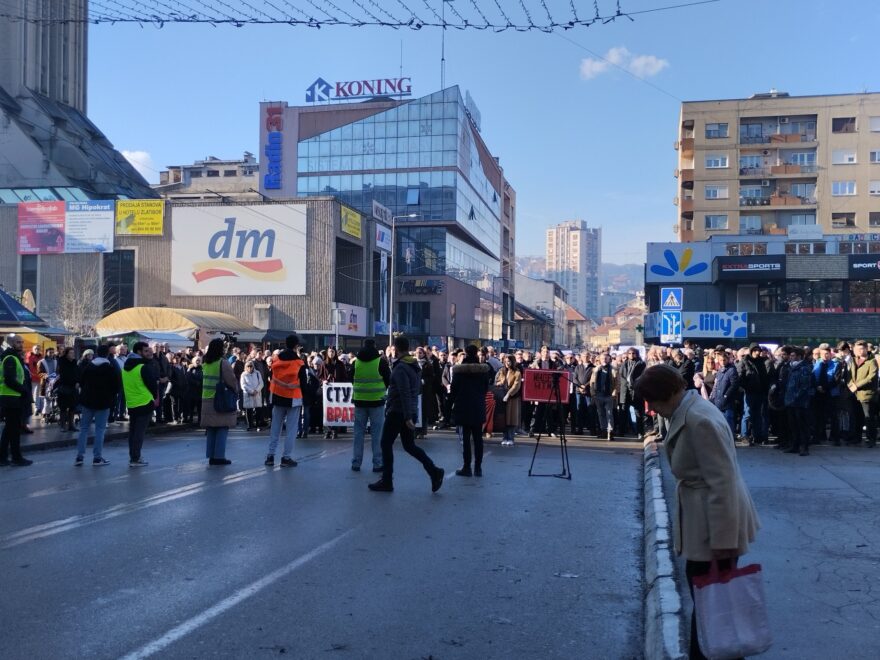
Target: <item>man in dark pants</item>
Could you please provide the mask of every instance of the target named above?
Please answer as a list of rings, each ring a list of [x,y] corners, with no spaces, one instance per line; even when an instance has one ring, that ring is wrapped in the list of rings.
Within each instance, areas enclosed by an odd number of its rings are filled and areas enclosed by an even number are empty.
[[[20,442],[22,426],[22,410],[25,405],[30,405],[30,378],[24,366],[23,355],[24,348],[22,336],[11,334],[6,337],[7,348],[0,359],[0,411],[5,422],[0,443],[0,465],[28,466],[33,462],[24,458],[21,453]],[[11,463],[9,459],[11,452]]]
[[[631,426],[630,407],[634,410],[636,422],[636,433],[640,440],[644,434],[644,419],[645,415],[644,404],[635,394],[635,383],[642,376],[647,364],[642,360],[638,349],[630,348],[626,358],[619,369],[619,389],[618,399],[621,410],[621,431],[625,431]]]
[[[393,362],[386,404],[386,414],[381,443],[383,462],[383,473],[382,478],[368,486],[371,491],[393,492],[393,445],[396,438],[400,435],[404,450],[421,463],[431,480],[432,492],[437,492],[442,485],[445,472],[436,466],[423,450],[416,445],[414,437],[416,426],[418,398],[421,384],[420,372],[417,361],[409,354],[409,343],[406,337],[397,337],[394,342],[392,353]]]
[[[863,339],[854,343],[854,360],[851,366],[851,376],[847,387],[856,399],[853,403],[854,422],[851,426],[853,443],[861,443],[863,426],[867,428],[867,447],[872,448],[876,445],[877,433],[877,411],[878,397],[877,393],[878,369],[875,360],[868,356],[867,344]]]
[[[146,430],[151,420],[153,412],[159,408],[160,400],[158,393],[159,384],[153,371],[147,367],[153,358],[153,350],[144,342],[136,342],[126,361],[122,373],[122,381],[129,413],[129,434],[128,438],[130,455],[129,467],[134,468],[149,465],[140,455]]]

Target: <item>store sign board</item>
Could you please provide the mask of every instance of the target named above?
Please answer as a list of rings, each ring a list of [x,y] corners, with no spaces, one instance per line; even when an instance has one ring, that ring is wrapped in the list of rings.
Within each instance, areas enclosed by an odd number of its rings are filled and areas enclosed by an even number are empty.
[[[849,255],[849,279],[854,280],[871,280],[880,279],[880,254],[867,254],[865,255]]]
[[[742,257],[717,257],[715,261],[716,267],[716,280],[754,280],[785,279],[786,273],[786,257],[781,255],[768,255],[764,256]]]
[[[164,231],[164,220],[165,200],[120,200],[116,201],[115,232],[117,236],[162,236]]]
[[[18,253],[24,255],[41,255],[71,253],[100,253],[113,251],[114,237],[115,201],[92,200],[88,201],[25,202],[18,205]]]
[[[705,243],[647,243],[646,283],[711,283],[711,244]]]
[[[342,232],[359,240],[362,238],[362,218],[360,214],[355,211],[344,206],[340,206],[341,224],[341,228]]]
[[[748,314],[744,312],[684,312],[682,316],[682,336],[686,338],[714,338],[735,339],[748,337]]]

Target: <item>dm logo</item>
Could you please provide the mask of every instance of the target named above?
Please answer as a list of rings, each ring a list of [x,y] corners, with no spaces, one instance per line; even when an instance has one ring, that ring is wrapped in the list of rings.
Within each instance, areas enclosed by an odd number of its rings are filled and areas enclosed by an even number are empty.
[[[690,277],[708,270],[708,263],[704,262],[690,263],[693,257],[693,252],[692,248],[686,248],[682,253],[680,262],[677,260],[675,255],[671,249],[666,249],[663,254],[668,266],[656,264],[650,265],[650,271],[656,275],[667,277],[671,277],[680,274],[684,277]]]
[[[308,103],[326,101],[330,100],[331,88],[331,84],[321,78],[318,78],[312,85],[307,88],[305,99]]]
[[[208,260],[199,262],[193,265],[193,277],[197,283],[221,277],[246,278],[261,281],[283,281],[286,277],[286,270],[282,259],[273,258],[276,238],[274,230],[261,231],[244,229],[236,231],[236,218],[225,218],[226,229],[216,232],[208,241]]]

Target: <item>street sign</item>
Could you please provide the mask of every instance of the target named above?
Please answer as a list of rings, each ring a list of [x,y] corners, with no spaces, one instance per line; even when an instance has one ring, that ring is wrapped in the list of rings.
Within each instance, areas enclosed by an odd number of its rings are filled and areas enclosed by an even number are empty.
[[[663,311],[661,314],[661,335],[660,339],[662,344],[680,344],[682,341],[682,315],[680,311]]]
[[[661,294],[660,298],[661,304],[661,310],[666,311],[683,311],[683,287],[666,287],[661,289]]]

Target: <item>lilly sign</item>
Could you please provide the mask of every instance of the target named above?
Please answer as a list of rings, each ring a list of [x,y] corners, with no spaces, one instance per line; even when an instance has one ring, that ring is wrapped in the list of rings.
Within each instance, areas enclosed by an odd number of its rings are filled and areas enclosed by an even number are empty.
[[[172,221],[172,257],[171,294],[193,296],[207,295],[224,296],[249,295],[304,295],[306,282],[305,263],[306,239],[306,210],[297,206],[263,204],[250,206],[179,207],[174,209]]]
[[[695,338],[720,338],[731,339],[748,337],[748,314],[744,312],[683,312],[682,333],[684,337]]]
[[[707,243],[648,243],[647,247],[646,278],[646,283],[664,283],[668,282],[683,283],[708,283],[712,282],[711,261],[711,246]]]

